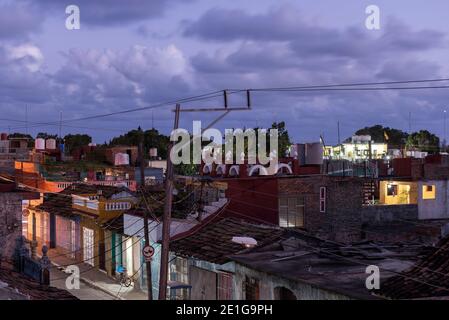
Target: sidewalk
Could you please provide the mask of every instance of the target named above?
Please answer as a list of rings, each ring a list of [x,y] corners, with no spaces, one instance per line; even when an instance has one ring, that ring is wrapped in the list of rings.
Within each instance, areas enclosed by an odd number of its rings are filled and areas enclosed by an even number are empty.
[[[53,250],[49,250],[48,255],[52,264],[64,271],[66,265],[76,264],[80,269],[80,281],[91,287],[102,291],[111,295],[113,298],[123,300],[146,300],[147,297],[146,293],[140,290],[134,290],[133,286],[128,287],[121,286],[118,280],[108,276],[107,274],[85,263],[78,264],[73,260]]]

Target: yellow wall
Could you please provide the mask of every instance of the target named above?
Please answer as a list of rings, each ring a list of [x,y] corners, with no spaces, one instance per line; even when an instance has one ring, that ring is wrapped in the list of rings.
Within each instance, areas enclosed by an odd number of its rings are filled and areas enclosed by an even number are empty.
[[[418,193],[417,186],[416,182],[389,181],[388,181],[380,181],[380,203],[388,205],[411,204],[417,204]],[[388,184],[397,185],[397,191],[398,189],[397,195],[391,196],[388,195]]]
[[[434,185],[429,184],[429,186],[431,186],[433,187],[431,191],[427,191],[427,187],[428,185],[423,185],[422,188],[422,197],[424,200],[435,199],[436,197],[436,186]]]
[[[102,223],[117,217],[124,213],[128,209],[124,210],[123,209],[117,210],[106,210],[106,203],[121,203],[126,202],[130,203],[131,207],[134,207],[134,200],[129,198],[115,199],[111,200],[107,200],[103,198],[99,198],[98,210],[92,209],[85,206],[80,206],[75,204],[71,204],[73,208],[84,212],[94,214],[98,216],[101,224]],[[95,196],[95,194],[91,194],[89,195],[81,195],[84,197]]]

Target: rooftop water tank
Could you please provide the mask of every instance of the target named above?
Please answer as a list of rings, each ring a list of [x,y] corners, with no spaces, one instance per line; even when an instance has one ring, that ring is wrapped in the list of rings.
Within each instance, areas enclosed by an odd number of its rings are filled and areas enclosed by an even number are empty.
[[[55,150],[56,148],[56,140],[51,138],[52,139],[47,139],[46,142],[46,149],[49,150]]]
[[[116,153],[115,156],[114,161],[114,165],[129,165],[129,155],[125,153]]]
[[[45,140],[42,138],[37,138],[35,141],[35,149],[38,150],[44,150],[45,148]]]
[[[321,143],[319,142],[315,142],[317,143],[307,143],[306,146],[306,156],[305,161],[307,165],[321,165],[323,162],[323,147]]]
[[[157,148],[150,148],[149,153],[150,157],[157,157]]]

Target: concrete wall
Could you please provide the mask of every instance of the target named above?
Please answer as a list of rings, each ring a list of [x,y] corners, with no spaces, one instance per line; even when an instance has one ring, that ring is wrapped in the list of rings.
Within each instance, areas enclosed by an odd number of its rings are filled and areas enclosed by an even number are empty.
[[[442,219],[449,218],[448,201],[449,196],[448,191],[448,180],[427,180],[425,181],[419,181],[418,186],[418,197],[419,219]],[[423,185],[432,185],[436,187],[436,192],[435,199],[423,199]]]
[[[363,206],[361,211],[362,215],[362,222],[371,225],[376,225],[390,222],[394,221],[411,220],[418,220],[418,205],[414,204],[406,204],[404,205],[383,205]]]
[[[306,229],[314,234],[327,239],[345,242],[360,240],[360,229],[362,224],[360,211],[363,203],[363,179],[350,177],[332,177],[319,175],[308,177],[279,179],[279,195],[297,196],[304,196],[305,202],[305,215],[304,220]],[[326,212],[320,212],[320,187],[326,187]]]
[[[244,300],[245,298],[242,288],[244,287],[245,276],[253,277],[259,280],[259,298],[262,300],[275,300],[275,289],[278,287],[283,287],[289,289],[296,296],[297,300],[350,300],[350,298],[346,296],[321,289],[317,287],[304,283],[298,281],[294,281],[251,269],[237,263],[235,266],[235,299],[240,300]]]
[[[20,193],[11,192],[0,192],[0,256],[3,259],[11,259],[13,255],[16,244],[16,239],[22,235],[22,198]]]

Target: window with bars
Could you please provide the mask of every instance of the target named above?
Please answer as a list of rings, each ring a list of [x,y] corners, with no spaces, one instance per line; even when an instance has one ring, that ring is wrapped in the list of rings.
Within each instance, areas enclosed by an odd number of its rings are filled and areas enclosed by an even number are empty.
[[[280,197],[279,202],[279,225],[282,227],[304,227],[304,221],[305,201],[303,196],[290,196],[288,197]]]

